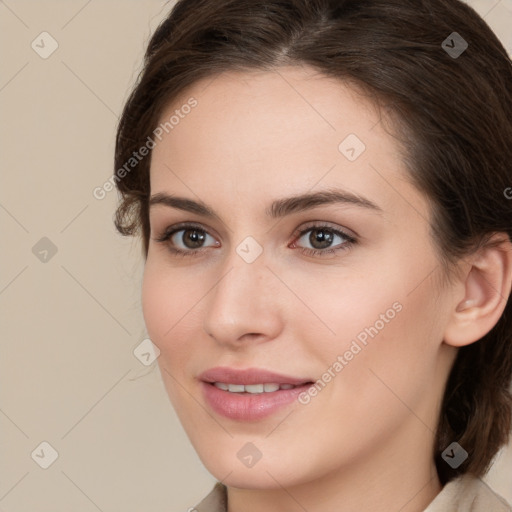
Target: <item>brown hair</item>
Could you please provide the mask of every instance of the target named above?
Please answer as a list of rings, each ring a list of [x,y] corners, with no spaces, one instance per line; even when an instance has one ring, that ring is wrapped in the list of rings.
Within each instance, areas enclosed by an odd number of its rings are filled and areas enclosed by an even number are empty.
[[[139,80],[126,103],[118,128],[115,153],[116,186],[123,197],[116,212],[115,225],[124,236],[142,232],[144,256],[147,256],[150,233],[148,205],[150,190],[150,157],[139,159],[127,173],[126,164],[151,136],[165,107],[198,80],[231,70],[269,70],[282,65],[309,65],[324,74],[356,84],[390,109],[402,142],[411,180],[431,203],[431,232],[444,270],[450,269],[460,257],[471,252],[494,233],[504,232],[512,239],[512,204],[505,191],[512,185],[512,65],[507,53],[493,32],[472,8],[457,0],[258,0],[180,0],[150,39]],[[512,303],[509,299],[503,314],[494,328],[483,339],[460,349],[447,383],[437,430],[434,456],[441,483],[467,472],[482,477],[500,447],[507,442],[512,422],[512,397],[509,389],[512,373]],[[469,453],[469,458],[455,470],[441,459],[442,450],[455,440]],[[455,30],[469,45],[461,55],[453,54]]]

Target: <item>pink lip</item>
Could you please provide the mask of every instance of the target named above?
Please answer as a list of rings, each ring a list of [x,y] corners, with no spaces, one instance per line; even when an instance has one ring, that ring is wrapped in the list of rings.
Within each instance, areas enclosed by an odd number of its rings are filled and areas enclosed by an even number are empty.
[[[216,367],[203,372],[199,377],[200,380],[212,383],[217,382],[248,385],[252,384],[267,383],[285,384],[300,385],[311,381],[311,379],[305,378],[298,378],[275,373],[270,371],[252,368],[242,370],[226,367]]]
[[[313,384],[310,379],[292,377],[264,370],[250,368],[243,370],[224,367],[216,367],[202,373],[199,377],[204,398],[213,411],[228,418],[241,421],[254,421],[267,417],[284,407],[296,401],[299,394],[307,390]],[[290,389],[258,394],[246,393],[234,393],[222,390],[212,384],[218,382],[230,384],[262,384],[266,383],[285,384],[291,384],[298,387]]]

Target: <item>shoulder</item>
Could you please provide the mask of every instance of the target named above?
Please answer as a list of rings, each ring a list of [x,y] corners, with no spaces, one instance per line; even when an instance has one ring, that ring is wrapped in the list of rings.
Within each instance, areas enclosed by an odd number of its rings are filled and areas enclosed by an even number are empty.
[[[424,512],[445,512],[449,510],[453,512],[488,512],[492,510],[494,512],[512,512],[512,508],[501,496],[496,493],[484,482],[480,479],[469,475],[464,475],[446,484],[442,490],[425,510]],[[218,481],[211,491],[191,512],[227,512],[227,490],[225,486]]]
[[[464,475],[447,483],[442,490],[423,512],[440,512],[448,510],[455,512],[512,512],[512,507],[498,494],[493,491],[485,482],[478,478],[471,475]]]
[[[226,486],[219,482],[217,482],[214,487],[208,495],[197,505],[190,512],[227,512],[227,490]]]

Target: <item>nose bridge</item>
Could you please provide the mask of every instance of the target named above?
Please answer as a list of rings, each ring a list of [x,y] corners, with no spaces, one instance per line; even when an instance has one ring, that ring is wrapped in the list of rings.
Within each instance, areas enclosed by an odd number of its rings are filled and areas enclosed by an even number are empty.
[[[259,335],[260,338],[274,337],[279,327],[278,310],[274,294],[272,294],[271,285],[272,274],[267,267],[263,251],[256,252],[257,248],[252,240],[244,240],[234,249],[226,260],[222,275],[216,283],[208,297],[204,322],[204,329],[219,342],[230,343],[235,343],[246,334]]]

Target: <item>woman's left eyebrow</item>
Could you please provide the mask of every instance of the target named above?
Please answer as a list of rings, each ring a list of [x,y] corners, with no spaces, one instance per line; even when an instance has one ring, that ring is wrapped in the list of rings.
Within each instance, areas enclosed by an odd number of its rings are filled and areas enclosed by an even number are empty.
[[[309,210],[321,205],[336,204],[342,204],[355,206],[369,210],[379,214],[383,214],[382,208],[370,200],[354,193],[338,189],[329,189],[327,190],[311,193],[307,193],[275,200],[265,211],[266,215],[273,219],[279,218],[298,212]],[[199,200],[194,200],[187,198],[175,196],[164,193],[158,193],[151,196],[149,203],[150,207],[154,205],[163,205],[204,216],[210,218],[221,220],[211,207]]]
[[[297,212],[308,210],[321,205],[334,204],[343,204],[356,206],[370,210],[378,214],[383,214],[382,208],[370,200],[354,193],[339,189],[328,189],[326,190],[312,193],[308,193],[281,199],[275,200],[266,211],[266,214],[273,219],[282,217]]]

